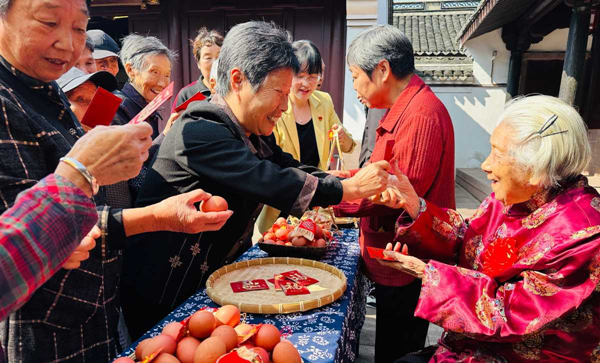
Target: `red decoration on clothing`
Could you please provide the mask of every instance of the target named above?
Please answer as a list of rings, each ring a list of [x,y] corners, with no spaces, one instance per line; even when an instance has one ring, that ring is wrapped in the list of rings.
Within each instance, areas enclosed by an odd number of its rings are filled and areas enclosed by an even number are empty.
[[[511,237],[505,237],[496,240],[487,246],[482,256],[483,272],[490,277],[495,278],[511,267],[517,261],[518,253],[516,245],[517,245],[517,241]]]

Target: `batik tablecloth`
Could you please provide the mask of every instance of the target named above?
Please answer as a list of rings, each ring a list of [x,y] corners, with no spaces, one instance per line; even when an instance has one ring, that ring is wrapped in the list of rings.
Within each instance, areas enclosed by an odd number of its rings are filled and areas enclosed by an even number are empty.
[[[321,261],[333,265],[345,273],[348,281],[347,289],[343,296],[331,304],[321,308],[308,311],[288,314],[272,315],[246,314],[246,322],[251,324],[262,323],[267,323],[275,325],[282,331],[283,335],[295,345],[306,363],[353,362],[357,356],[360,331],[364,322],[366,311],[365,303],[367,288],[367,280],[360,271],[360,251],[358,243],[358,231],[354,229],[343,229],[329,248],[327,254]],[[121,356],[130,355],[139,341],[160,334],[164,326],[175,321],[181,321],[200,309],[206,307],[219,307],[207,296],[204,288],[191,297],[148,332],[137,342],[123,352]],[[266,253],[261,250],[255,245],[238,259],[238,261],[267,257]]]

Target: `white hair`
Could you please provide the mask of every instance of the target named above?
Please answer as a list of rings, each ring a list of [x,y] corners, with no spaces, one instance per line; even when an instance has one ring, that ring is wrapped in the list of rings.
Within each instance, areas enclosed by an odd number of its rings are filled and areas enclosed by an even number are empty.
[[[146,66],[148,57],[156,55],[165,55],[169,60],[172,65],[175,61],[177,54],[165,46],[160,39],[152,36],[144,36],[137,34],[130,34],[122,39],[122,47],[120,51],[119,56],[123,65],[130,64],[133,69],[137,71],[143,71]]]
[[[509,102],[499,117],[498,124],[502,123],[510,127],[510,138],[509,153],[523,169],[531,173],[531,181],[537,181],[542,187],[553,187],[582,173],[588,165],[591,158],[591,149],[587,133],[587,128],[582,118],[574,108],[558,98],[544,95],[536,95],[525,97],[518,97]],[[554,124],[539,134],[543,126],[554,115],[558,116]]]

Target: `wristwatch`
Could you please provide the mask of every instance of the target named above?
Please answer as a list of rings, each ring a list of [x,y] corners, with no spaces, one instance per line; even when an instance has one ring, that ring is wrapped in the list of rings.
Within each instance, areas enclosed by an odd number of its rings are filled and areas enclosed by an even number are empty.
[[[81,174],[90,184],[92,191],[92,195],[95,196],[99,190],[99,186],[96,180],[87,169],[83,164],[74,158],[70,157],[63,157],[59,159],[59,160],[74,168],[81,173]]]

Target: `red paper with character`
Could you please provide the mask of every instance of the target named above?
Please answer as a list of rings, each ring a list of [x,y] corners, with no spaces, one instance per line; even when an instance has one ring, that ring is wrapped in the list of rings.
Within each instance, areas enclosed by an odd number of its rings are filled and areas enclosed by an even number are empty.
[[[415,222],[399,218],[396,239],[408,244],[410,254],[422,258],[433,258],[425,267],[422,283],[422,289],[415,315],[442,326],[445,330],[440,346],[431,362],[529,362],[533,361],[556,362],[600,362],[600,231],[600,194],[588,186],[585,178],[581,177],[563,188],[537,195],[529,202],[506,207],[492,196],[486,199],[469,221],[465,222],[456,211],[443,209],[422,200],[420,213]]]

